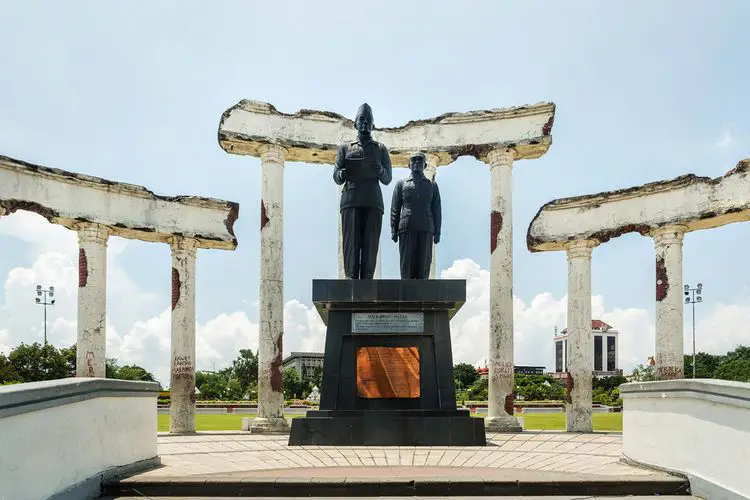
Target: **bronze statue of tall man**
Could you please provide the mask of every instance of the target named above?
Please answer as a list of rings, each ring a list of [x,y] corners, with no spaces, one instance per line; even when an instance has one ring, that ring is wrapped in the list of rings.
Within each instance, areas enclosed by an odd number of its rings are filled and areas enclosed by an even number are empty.
[[[392,179],[392,168],[389,153],[385,145],[372,139],[371,134],[374,127],[372,108],[366,103],[358,107],[354,124],[357,131],[357,139],[340,145],[337,152],[333,176],[334,182],[338,185],[344,184],[340,202],[340,210],[342,221],[343,251],[345,275],[347,279],[373,279],[375,270],[384,211],[383,199],[380,184],[388,185]]]

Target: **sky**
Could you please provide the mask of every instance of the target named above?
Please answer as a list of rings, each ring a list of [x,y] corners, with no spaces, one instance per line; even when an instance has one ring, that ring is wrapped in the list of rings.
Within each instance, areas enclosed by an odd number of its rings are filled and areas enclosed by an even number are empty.
[[[557,104],[551,148],[541,159],[519,161],[513,166],[514,347],[515,363],[554,368],[553,328],[566,326],[567,263],[563,252],[529,253],[525,239],[527,227],[541,205],[552,199],[622,188],[689,173],[718,177],[750,155],[750,98],[747,93],[750,4],[744,1],[636,0],[627,3],[523,1],[409,2],[278,1],[47,2],[29,0],[4,4],[0,22],[0,154],[43,165],[144,186],[159,194],[206,196],[240,202],[236,251],[199,250],[197,262],[197,369],[219,369],[231,363],[240,348],[258,347],[260,160],[225,153],[216,142],[221,114],[242,99],[265,101],[290,114],[302,108],[331,111],[352,117],[362,101],[372,105],[376,126],[389,127],[446,113],[548,102]],[[75,342],[77,295],[77,235],[34,214],[19,212],[0,219],[0,351],[43,339],[43,311],[34,302],[36,284],[56,286],[57,303],[48,310],[48,339],[59,348]],[[325,328],[311,305],[311,279],[336,277],[338,190],[331,178],[332,166],[286,163],[284,183],[284,243],[285,351],[322,350]],[[468,302],[452,322],[454,361],[484,365],[489,345],[489,168],[472,157],[463,157],[437,171],[445,216],[436,262],[441,277],[467,279]],[[170,257],[168,245],[110,238],[107,285],[107,357],[143,365],[168,385],[170,333]],[[750,268],[742,263],[750,240],[750,225],[738,224],[685,236],[684,283],[704,285],[704,302],[696,307],[696,349],[719,354],[750,341]],[[621,332],[619,364],[627,371],[654,354],[655,265],[652,239],[636,235],[623,236],[593,250],[592,313]],[[385,230],[381,239],[383,278],[398,278],[398,250]],[[685,351],[692,350],[691,309],[685,308]],[[386,201],[406,169],[396,169],[393,183],[383,189]]]

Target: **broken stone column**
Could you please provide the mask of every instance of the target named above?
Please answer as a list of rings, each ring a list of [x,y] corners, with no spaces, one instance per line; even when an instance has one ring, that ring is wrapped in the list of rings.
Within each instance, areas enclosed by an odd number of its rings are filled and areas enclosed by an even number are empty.
[[[432,154],[427,154],[426,156],[427,164],[425,170],[425,176],[429,179],[434,182],[436,178],[436,173],[439,161],[438,155]],[[436,244],[433,243],[432,248],[432,259],[430,268],[429,279],[436,279]]]
[[[656,260],[656,305],[655,348],[656,376],[657,380],[680,379],[684,377],[683,302],[682,257],[682,246],[684,234],[686,230],[685,226],[673,225],[656,229],[650,233],[654,241]]]
[[[195,411],[195,352],[196,338],[195,279],[196,248],[197,243],[194,239],[176,236],[170,242],[172,257],[171,283],[172,287],[171,308],[171,351],[170,414],[170,434],[187,434],[196,432]]]
[[[79,240],[79,273],[76,370],[76,377],[106,377],[106,286],[107,242],[110,230],[104,225],[88,223],[81,223],[76,226]]]
[[[288,433],[289,427],[283,413],[284,398],[282,380],[283,334],[283,188],[285,149],[275,145],[262,145],[259,150],[261,157],[261,248],[259,332],[258,377],[258,406],[257,415],[249,430],[254,433]]]
[[[492,150],[486,158],[490,166],[491,196],[490,248],[491,252],[490,269],[490,317],[488,405],[488,416],[485,420],[487,430],[493,432],[520,432],[521,428],[513,414],[514,382],[513,319],[512,273],[512,166],[514,158],[514,150]]]
[[[565,244],[568,261],[568,297],[567,312],[568,358],[567,364],[568,378],[568,386],[566,396],[566,428],[568,432],[592,432],[592,386],[593,346],[591,308],[591,259],[592,249],[599,244],[593,240],[580,240]]]

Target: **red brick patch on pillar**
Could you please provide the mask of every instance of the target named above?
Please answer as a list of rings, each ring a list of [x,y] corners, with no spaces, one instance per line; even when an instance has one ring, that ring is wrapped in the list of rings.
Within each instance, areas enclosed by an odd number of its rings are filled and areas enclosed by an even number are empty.
[[[79,248],[79,287],[86,287],[87,283],[88,275],[87,259],[85,249],[83,248]]]
[[[261,230],[266,226],[270,219],[268,218],[263,200],[261,200],[261,207],[260,224]]]
[[[660,302],[666,298],[668,292],[669,286],[668,276],[664,261],[664,258],[660,256],[656,258],[656,300]]]
[[[504,408],[507,414],[513,416],[514,414],[514,402],[515,398],[513,393],[509,394],[505,397],[505,399]]]
[[[572,404],[572,392],[574,388],[574,380],[571,374],[569,373],[568,372],[567,381],[565,398],[565,402],[569,404]]]
[[[491,232],[490,237],[490,241],[491,253],[494,252],[497,246],[497,240],[499,232],[502,228],[503,222],[503,214],[497,211],[492,211],[491,214],[490,228]]]
[[[271,364],[271,378],[270,382],[272,391],[280,393],[283,392],[282,371],[282,353],[283,341],[281,336],[276,343],[277,353]]]
[[[174,310],[180,298],[180,289],[181,283],[179,273],[177,269],[173,267],[172,270],[172,310]]]

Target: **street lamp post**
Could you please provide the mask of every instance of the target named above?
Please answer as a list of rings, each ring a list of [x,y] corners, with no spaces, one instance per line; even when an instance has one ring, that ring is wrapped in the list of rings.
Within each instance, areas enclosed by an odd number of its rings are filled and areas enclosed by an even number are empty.
[[[693,353],[692,366],[693,378],[696,379],[696,364],[695,329],[695,304],[702,302],[701,292],[702,294],[702,283],[698,283],[696,288],[692,288],[687,284],[684,285],[685,303],[692,305],[692,335]]]
[[[37,285],[36,290],[36,304],[44,306],[44,344],[47,345],[47,306],[53,305],[55,304],[54,293],[54,286],[50,286],[49,289],[43,289],[41,285]]]

